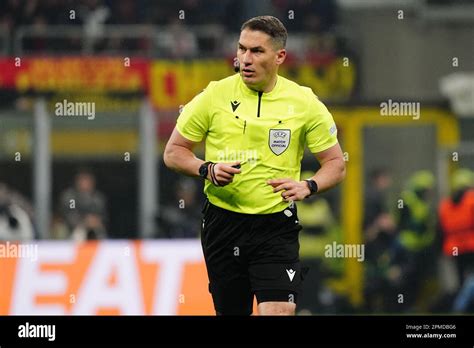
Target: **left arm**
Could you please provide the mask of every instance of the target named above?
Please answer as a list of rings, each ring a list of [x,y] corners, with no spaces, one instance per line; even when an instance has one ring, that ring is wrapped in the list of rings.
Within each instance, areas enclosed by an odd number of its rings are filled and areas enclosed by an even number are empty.
[[[321,166],[321,167],[315,174],[312,178],[318,185],[318,192],[323,192],[330,189],[334,187],[338,184],[343,181],[346,172],[345,167],[345,163],[342,151],[340,147],[339,143],[338,143],[326,150],[316,154],[315,155]]]
[[[322,167],[310,178],[303,178],[306,179],[312,179],[318,184],[318,192],[323,192],[330,189],[335,186],[343,180],[346,174],[344,158],[339,143],[321,152],[314,154]],[[274,187],[273,191],[276,192],[283,191],[281,194],[284,201],[300,201],[307,197],[311,193],[306,182],[307,181],[297,181],[287,178],[275,179],[269,180],[266,182]]]

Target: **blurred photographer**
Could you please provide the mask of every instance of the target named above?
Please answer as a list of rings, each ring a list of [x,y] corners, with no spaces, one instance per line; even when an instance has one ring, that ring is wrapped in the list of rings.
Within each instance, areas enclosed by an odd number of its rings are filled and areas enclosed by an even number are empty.
[[[71,238],[78,241],[101,239],[105,238],[107,234],[105,226],[106,224],[106,201],[104,195],[100,192],[96,190],[96,183],[94,175],[90,172],[86,170],[82,170],[75,176],[75,183],[74,187],[68,188],[61,194],[60,203],[60,209],[61,215],[67,225]]]
[[[14,202],[13,194],[4,183],[0,183],[0,241],[24,241],[34,239],[34,232],[32,223],[28,214],[22,207]]]

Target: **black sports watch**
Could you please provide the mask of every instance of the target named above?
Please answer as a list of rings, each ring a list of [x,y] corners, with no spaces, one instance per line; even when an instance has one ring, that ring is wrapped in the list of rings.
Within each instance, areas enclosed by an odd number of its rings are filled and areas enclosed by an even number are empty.
[[[317,193],[318,191],[318,186],[316,182],[314,180],[310,179],[305,179],[305,180],[307,184],[309,189],[310,189],[310,194],[306,197],[309,197]]]
[[[214,162],[208,161],[204,163],[199,167],[199,176],[203,178],[203,179],[207,179],[209,169],[209,165],[213,163]]]

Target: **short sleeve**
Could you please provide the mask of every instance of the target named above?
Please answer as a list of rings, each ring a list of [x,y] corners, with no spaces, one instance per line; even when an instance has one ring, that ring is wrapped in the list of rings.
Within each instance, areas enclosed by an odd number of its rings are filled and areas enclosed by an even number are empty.
[[[212,108],[212,98],[211,94],[212,90],[211,83],[207,87],[207,88],[193,98],[189,103],[185,105],[177,120],[177,129],[181,135],[189,140],[196,142],[200,142],[208,132],[210,124],[210,111]]]
[[[323,103],[318,98],[312,91],[309,97],[310,99],[307,114],[307,119],[306,142],[308,147],[312,153],[319,153],[333,146],[338,143],[337,134],[337,128],[331,114]]]

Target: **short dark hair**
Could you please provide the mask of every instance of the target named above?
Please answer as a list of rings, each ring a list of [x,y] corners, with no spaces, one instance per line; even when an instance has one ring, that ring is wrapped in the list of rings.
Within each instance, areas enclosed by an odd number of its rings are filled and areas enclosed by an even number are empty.
[[[288,34],[286,29],[282,22],[278,18],[271,16],[258,16],[248,20],[242,25],[241,30],[248,29],[254,31],[260,31],[265,33],[269,35],[273,41],[274,45],[280,48],[285,48]]]

